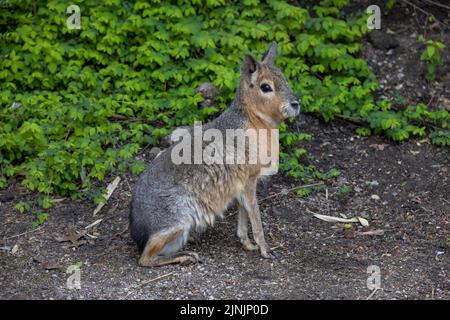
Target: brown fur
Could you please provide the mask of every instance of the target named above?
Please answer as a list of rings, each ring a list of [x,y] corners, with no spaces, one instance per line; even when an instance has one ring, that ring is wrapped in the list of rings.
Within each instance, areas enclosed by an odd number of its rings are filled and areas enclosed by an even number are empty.
[[[246,88],[242,91],[244,92],[243,100],[246,112],[250,120],[249,127],[257,129],[270,129],[277,128],[279,123],[284,120],[284,117],[281,108],[285,102],[283,96],[276,95],[271,99],[264,98],[257,90],[248,90],[248,86],[243,80],[240,86]],[[272,72],[271,73],[267,66],[261,64],[261,68],[257,78],[252,84],[253,88],[258,88],[263,83],[267,83],[274,87],[274,84],[278,84],[282,79]],[[260,113],[271,119],[271,122],[267,122],[265,119],[261,118]]]
[[[139,260],[139,265],[147,267],[160,266],[176,263],[184,264],[187,263],[196,262],[198,259],[198,255],[194,253],[186,251],[179,252],[167,257],[163,257],[157,256],[165,246],[176,239],[182,233],[181,229],[164,234],[157,235],[152,239],[148,243],[145,248]]]
[[[220,217],[233,200],[237,200],[239,206],[237,235],[245,250],[259,250],[262,256],[266,258],[270,257],[270,250],[265,240],[256,194],[257,183],[264,166],[259,158],[256,164],[220,164],[176,165],[171,162],[170,149],[161,155],[141,177],[133,194],[133,204],[130,219],[130,229],[134,240],[144,248],[138,264],[145,266],[157,266],[172,263],[195,262],[199,257],[194,253],[179,251],[185,244],[191,232],[200,232],[207,226],[213,225],[216,217]],[[266,129],[270,138],[270,129],[277,129],[280,123],[289,116],[298,115],[298,101],[293,95],[282,73],[274,65],[277,44],[273,43],[260,63],[247,54],[241,69],[241,78],[239,87],[232,107],[211,123],[204,125],[224,132],[228,129]],[[255,244],[248,237],[248,225],[249,220],[251,225]],[[270,143],[266,148],[268,153],[273,153]],[[245,152],[248,156],[250,149],[246,147]],[[264,142],[257,140],[258,147]]]

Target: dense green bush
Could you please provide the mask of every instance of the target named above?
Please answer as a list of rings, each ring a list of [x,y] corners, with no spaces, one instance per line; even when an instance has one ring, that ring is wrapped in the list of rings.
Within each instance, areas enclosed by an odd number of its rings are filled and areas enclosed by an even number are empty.
[[[227,107],[232,100],[238,77],[238,68],[245,52],[262,53],[272,39],[278,41],[280,56],[278,63],[290,80],[295,93],[301,97],[303,110],[320,114],[327,122],[337,115],[366,123],[371,127],[358,129],[360,133],[383,132],[395,140],[402,140],[412,135],[424,135],[426,120],[437,126],[448,125],[448,112],[432,113],[422,106],[415,106],[396,113],[387,101],[375,102],[371,94],[379,87],[366,62],[356,56],[361,46],[358,41],[367,30],[365,16],[343,17],[341,10],[347,0],[326,0],[308,10],[280,1],[247,0],[243,1],[210,0],[202,1],[100,1],[86,0],[77,2],[81,10],[81,29],[70,30],[66,25],[68,1],[0,1],[0,60],[0,188],[7,186],[7,177],[22,176],[24,185],[45,194],[60,194],[74,197],[91,196],[97,198],[100,194],[93,184],[115,170],[139,173],[144,169],[143,163],[133,159],[143,145],[155,144],[174,127],[205,119]],[[307,134],[289,132],[284,125],[281,141],[285,147],[282,157],[282,169],[294,177],[306,178],[315,168],[302,166],[298,159],[307,151],[295,148],[299,141],[311,137]],[[193,91],[204,81],[211,81],[222,90],[217,107],[197,107],[202,98]],[[442,129],[431,136],[438,144],[448,144],[448,134]],[[337,174],[333,171],[328,174],[314,174],[318,179]]]

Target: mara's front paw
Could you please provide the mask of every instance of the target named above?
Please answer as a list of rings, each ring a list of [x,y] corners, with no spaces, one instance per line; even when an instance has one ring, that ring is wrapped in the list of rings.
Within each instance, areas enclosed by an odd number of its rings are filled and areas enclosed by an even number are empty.
[[[241,244],[242,244],[244,249],[250,251],[258,250],[259,248],[260,247],[255,244],[254,244],[248,239],[244,240],[241,240]]]
[[[270,250],[268,246],[267,245],[265,246],[261,246],[260,249],[261,256],[267,259],[271,259],[275,257],[270,253]]]

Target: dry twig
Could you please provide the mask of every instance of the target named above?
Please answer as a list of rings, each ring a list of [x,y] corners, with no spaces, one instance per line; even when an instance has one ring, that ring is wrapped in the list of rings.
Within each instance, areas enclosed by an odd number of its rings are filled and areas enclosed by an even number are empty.
[[[169,272],[169,273],[151,279],[143,282],[136,287],[132,288],[127,294],[125,297],[125,299],[130,295],[136,290],[152,282],[154,282],[161,279],[165,278],[172,274],[173,274],[173,272]]]
[[[43,228],[43,226],[39,227],[35,229],[15,235],[7,237],[4,238],[4,240],[10,239],[13,238],[18,237],[31,233],[35,232]]]

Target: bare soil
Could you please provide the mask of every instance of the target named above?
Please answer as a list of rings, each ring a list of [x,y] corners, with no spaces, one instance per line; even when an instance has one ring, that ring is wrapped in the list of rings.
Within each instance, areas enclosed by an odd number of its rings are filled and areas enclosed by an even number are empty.
[[[15,203],[37,197],[16,183],[0,193],[0,298],[5,299],[367,299],[450,299],[450,163],[449,150],[432,146],[428,140],[414,140],[404,143],[396,143],[377,136],[362,138],[356,136],[353,125],[338,121],[327,125],[309,115],[302,115],[297,122],[300,128],[313,134],[313,140],[302,143],[312,156],[303,160],[326,170],[336,167],[342,174],[305,199],[288,190],[301,185],[300,181],[279,174],[261,182],[258,191],[266,238],[278,258],[265,260],[255,252],[244,251],[236,237],[236,212],[234,207],[227,212],[226,217],[203,235],[198,244],[189,244],[189,250],[197,251],[203,260],[201,264],[182,266],[175,265],[150,269],[137,267],[137,250],[128,233],[129,202],[136,177],[125,175],[107,204],[97,216],[92,215],[95,205],[88,201],[72,201],[64,199],[51,209],[48,221],[36,230],[31,228],[32,216],[18,213],[14,208]],[[409,8],[400,6],[397,13],[385,17],[386,24],[401,44],[392,51],[377,49],[365,41],[363,53],[385,87],[380,94],[392,97],[398,94],[408,101],[430,103],[442,108],[449,97],[448,71],[432,84],[425,81],[419,71],[418,51],[411,49],[411,45],[421,46],[411,36],[411,32],[423,32]],[[347,225],[319,220],[313,213],[335,216],[364,217],[369,223],[368,228],[356,223]],[[67,267],[81,261],[81,289],[69,290],[67,286]],[[381,289],[373,293],[367,287],[367,268],[374,265],[380,268]],[[150,162],[154,155],[147,149],[140,155]],[[441,31],[442,37],[449,49],[448,31]],[[98,219],[103,219],[96,227],[84,228]]]

